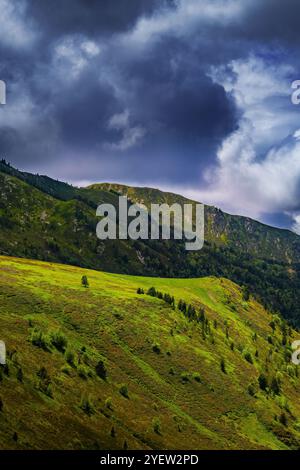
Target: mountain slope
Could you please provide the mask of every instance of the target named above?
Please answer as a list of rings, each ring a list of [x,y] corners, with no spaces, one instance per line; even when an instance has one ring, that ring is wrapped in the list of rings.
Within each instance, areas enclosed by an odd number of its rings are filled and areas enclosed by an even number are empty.
[[[246,217],[227,214],[216,207],[205,205],[205,240],[218,246],[232,247],[259,258],[290,263],[296,263],[300,261],[300,240],[299,236],[288,230],[274,228]],[[182,205],[189,202],[195,204],[197,203],[179,195],[158,190],[153,188],[131,187],[124,185],[108,183],[92,184],[87,189],[95,192],[99,191],[99,197],[102,191],[112,192],[129,197],[130,202],[131,201],[145,204],[149,209],[151,203],[161,204],[164,203],[171,205],[175,203]]]
[[[98,220],[95,215],[97,205],[104,202],[118,207],[118,194],[127,194],[132,202],[142,202],[148,205],[152,202],[185,203],[189,201],[181,196],[146,188],[130,188],[118,185],[103,184],[81,189],[51,179],[47,177],[21,172],[0,161],[0,254],[65,263],[95,269],[129,274],[168,277],[195,277],[211,275],[226,277],[239,284],[248,286],[261,302],[274,310],[278,310],[295,325],[300,325],[300,286],[299,237],[291,232],[272,228],[246,218],[228,215],[212,207],[206,207],[205,246],[198,252],[187,252],[182,241],[109,240],[104,242],[97,239],[95,231]]]
[[[1,368],[0,395],[2,405],[0,413],[0,448],[51,448],[150,449],[275,449],[300,448],[300,415],[298,367],[291,365],[289,343],[298,336],[278,318],[271,315],[252,299],[246,302],[239,287],[228,280],[215,278],[191,279],[158,279],[109,274],[73,267],[5,257],[0,257],[0,301],[1,340],[5,340],[8,351],[8,367]],[[152,286],[175,297],[176,309],[157,297],[136,294],[139,287],[146,290]],[[178,308],[179,298],[194,306],[197,316],[204,307],[204,316],[201,321],[188,320]],[[106,381],[97,376],[96,367],[103,360],[107,374]],[[258,384],[259,374],[264,374],[271,388],[264,391]],[[81,287],[81,277],[87,275],[90,288]]]

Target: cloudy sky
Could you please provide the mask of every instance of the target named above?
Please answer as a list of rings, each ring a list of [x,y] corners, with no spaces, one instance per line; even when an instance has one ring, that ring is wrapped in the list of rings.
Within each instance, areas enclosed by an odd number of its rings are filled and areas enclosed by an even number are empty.
[[[41,173],[80,185],[101,181],[110,181],[152,186],[179,192],[231,212],[250,216],[273,225],[288,227],[300,233],[300,107],[291,103],[291,83],[300,78],[300,0],[154,0],[0,0],[0,78],[7,83],[7,105],[0,107],[0,154],[20,169]]]

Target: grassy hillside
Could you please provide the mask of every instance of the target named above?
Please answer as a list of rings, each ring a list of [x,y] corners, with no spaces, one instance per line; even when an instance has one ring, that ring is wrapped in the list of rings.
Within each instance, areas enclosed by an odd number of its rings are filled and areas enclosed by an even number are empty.
[[[86,189],[79,189],[44,176],[34,175],[20,172],[0,161],[0,254],[69,264],[116,273],[165,277],[199,277],[211,275],[228,278],[242,286],[246,285],[266,307],[275,311],[279,311],[295,325],[300,325],[300,266],[298,253],[300,245],[300,238],[290,232],[271,228],[247,218],[230,216],[212,207],[206,207],[205,242],[204,248],[198,252],[186,252],[183,241],[141,240],[108,240],[104,242],[97,239],[95,230],[98,220],[95,215],[97,205],[104,202],[112,204],[118,208],[118,194],[127,194],[130,200],[142,202],[148,205],[152,202],[185,203],[186,199],[180,196],[147,188],[129,188],[124,186],[107,184],[95,185]]]
[[[135,277],[91,271],[75,267],[0,256],[0,302],[1,340],[5,340],[8,351],[8,365],[1,368],[0,395],[0,449],[44,448],[153,449],[283,449],[300,447],[300,387],[297,367],[291,364],[289,344],[297,335],[278,318],[273,316],[251,298],[247,302],[240,288],[228,280],[211,277],[199,279],[167,279]],[[176,309],[160,298],[137,293],[138,288],[148,289],[153,286],[161,292],[175,297]],[[178,308],[180,298],[195,308],[197,318],[189,320]],[[81,285],[82,274],[87,276],[90,285],[87,289]],[[265,374],[267,389],[258,382],[259,374]]]

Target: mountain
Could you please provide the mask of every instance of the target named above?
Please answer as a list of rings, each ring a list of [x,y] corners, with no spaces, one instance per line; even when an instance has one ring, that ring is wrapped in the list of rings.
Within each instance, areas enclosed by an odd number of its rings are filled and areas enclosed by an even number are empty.
[[[292,364],[290,343],[299,335],[276,315],[272,315],[251,297],[246,300],[242,289],[231,281],[221,278],[209,277],[198,279],[170,279],[137,277],[99,272],[71,266],[0,256],[0,304],[1,338],[7,345],[7,366],[0,366],[0,449],[282,449],[300,449],[299,367]],[[86,276],[89,287],[82,286],[82,276]],[[184,314],[183,301],[191,307]]]
[[[276,229],[244,217],[229,215],[214,207],[205,206],[205,246],[200,252],[186,252],[183,241],[170,241],[117,240],[101,241],[96,238],[95,230],[98,220],[94,214],[99,203],[111,203],[117,207],[119,194],[127,195],[130,201],[147,204],[164,202],[184,204],[190,201],[181,196],[148,188],[133,188],[109,183],[93,185],[87,188],[76,188],[66,183],[59,182],[48,177],[21,172],[2,161],[0,165],[0,254],[50,261],[67,263],[72,265],[118,273],[166,277],[195,277],[211,275],[225,277],[241,285],[247,286],[266,307],[279,311],[295,325],[300,325],[300,240],[299,236],[287,230]]]

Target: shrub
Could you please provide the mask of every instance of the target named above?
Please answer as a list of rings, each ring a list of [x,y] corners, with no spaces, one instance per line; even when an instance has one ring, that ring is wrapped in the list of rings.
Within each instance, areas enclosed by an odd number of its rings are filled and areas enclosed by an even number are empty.
[[[201,377],[199,373],[198,372],[194,372],[193,374],[193,378],[196,382],[201,383]]]
[[[97,376],[101,378],[102,380],[106,380],[107,378],[107,370],[106,368],[103,360],[100,360],[97,364],[95,368]]]
[[[52,390],[50,374],[49,376],[47,369],[43,366],[38,370],[37,375],[39,378],[38,385],[37,383],[37,388],[43,393],[48,396],[48,397],[53,398],[53,394]]]
[[[280,393],[280,385],[278,379],[275,377],[274,376],[271,382],[270,388],[275,395],[279,395]]]
[[[274,334],[276,327],[276,325],[273,319],[269,324],[269,325],[272,329],[272,330]]]
[[[157,418],[153,418],[152,423],[153,429],[155,433],[160,435],[161,433],[161,423],[159,419],[159,418],[155,417]]]
[[[287,426],[287,418],[285,413],[283,412],[282,412],[279,417],[279,421],[282,425]]]
[[[225,375],[226,373],[226,366],[224,358],[221,358],[220,365],[221,370]]]
[[[287,372],[290,377],[295,377],[295,370],[293,366],[289,365],[287,367]]]
[[[148,295],[155,297],[157,294],[156,289],[153,287],[152,287],[148,289],[147,294]]]
[[[37,376],[43,380],[45,380],[49,378],[49,376],[47,370],[43,365],[38,371],[37,374]]]
[[[64,365],[61,369],[61,371],[65,374],[70,376],[72,373],[72,368],[68,365]]]
[[[181,373],[180,377],[182,382],[185,383],[189,382],[189,376],[187,372],[182,372],[184,373]]]
[[[17,374],[16,376],[18,381],[22,383],[23,381],[23,372],[21,367],[19,368],[18,369]]]
[[[89,283],[88,279],[86,275],[83,275],[81,279],[81,282],[82,286],[86,288],[89,287]]]
[[[270,345],[271,343],[273,346],[273,339],[269,334],[267,339]]]
[[[75,366],[75,355],[73,351],[69,349],[65,352],[65,356],[67,363],[73,367]]]
[[[129,397],[128,387],[124,384],[122,384],[119,389],[119,393],[124,397],[128,399]]]
[[[250,352],[246,352],[244,356],[245,359],[248,363],[253,364],[253,361],[252,356]]]
[[[36,346],[46,351],[49,351],[50,349],[50,341],[49,337],[40,330],[35,329],[35,330],[32,331],[30,339],[31,343]]]
[[[138,288],[137,290],[137,294],[141,294],[140,295],[144,294],[144,290],[142,288]]]
[[[83,395],[81,399],[80,406],[81,409],[89,416],[93,414],[95,412],[94,407],[89,397],[85,395]]]
[[[266,390],[268,386],[268,382],[266,376],[264,374],[260,374],[259,378],[258,376],[258,381],[260,389],[264,391],[266,391]]]
[[[250,292],[248,287],[247,286],[243,286],[242,291],[242,297],[245,302],[248,302],[250,298]]]
[[[50,335],[52,345],[59,351],[64,353],[67,347],[67,339],[65,335],[61,331],[58,331],[51,333],[51,337]]]
[[[253,384],[249,384],[247,390],[250,396],[254,397],[255,395],[255,388]]]
[[[112,411],[113,409],[112,399],[113,398],[109,397],[105,400],[105,407],[110,410]]]
[[[44,389],[45,390],[42,390],[44,394],[48,396],[49,398],[53,398],[53,395],[52,386],[50,382]]]
[[[153,353],[154,351],[156,354],[160,354],[161,350],[159,345],[158,343],[154,343],[152,346]]]
[[[87,380],[88,376],[88,372],[86,368],[84,366],[80,365],[77,370],[79,377],[85,380]]]

